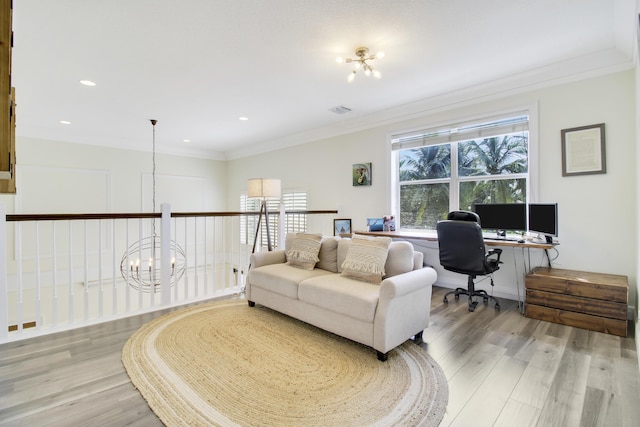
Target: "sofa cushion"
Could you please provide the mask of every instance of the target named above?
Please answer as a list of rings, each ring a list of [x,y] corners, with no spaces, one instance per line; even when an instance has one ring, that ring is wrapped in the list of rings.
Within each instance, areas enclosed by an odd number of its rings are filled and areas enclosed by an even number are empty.
[[[338,273],[337,254],[338,243],[341,238],[336,236],[327,236],[322,239],[320,250],[318,255],[319,259],[318,263],[316,264],[316,268],[320,268],[334,273]]]
[[[291,241],[291,245],[287,247],[286,253],[287,257],[287,262],[289,265],[307,270],[313,270],[316,264],[319,260],[318,256],[320,249],[322,239],[322,235],[320,234],[297,233]]]
[[[336,274],[331,274],[320,277],[315,277],[304,280],[299,284],[298,297],[301,301],[366,322],[373,322],[379,297],[380,286],[352,279]]]
[[[389,277],[408,272],[414,270],[414,249],[411,243],[404,241],[395,241],[389,245],[387,258],[385,264],[385,276]]]
[[[379,284],[385,274],[385,265],[391,238],[387,237],[375,237],[359,235],[354,235],[342,267],[342,275],[348,277],[376,284]]]
[[[318,276],[331,275],[332,273],[319,269],[315,269],[311,271],[293,267],[283,263],[267,265],[258,268],[252,269],[249,274],[249,279],[252,287],[257,287],[266,289],[272,292],[296,299],[298,298],[298,285],[301,281]]]

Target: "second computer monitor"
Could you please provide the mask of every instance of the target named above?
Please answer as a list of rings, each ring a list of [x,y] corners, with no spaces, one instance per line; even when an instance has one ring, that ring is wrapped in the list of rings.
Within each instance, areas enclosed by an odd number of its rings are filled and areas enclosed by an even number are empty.
[[[528,205],[529,221],[529,225],[528,230],[547,237],[547,241],[552,241],[551,237],[558,236],[558,203],[533,203]]]
[[[527,231],[527,205],[524,203],[506,203],[504,204],[474,204],[474,211],[479,215],[480,219],[481,228],[487,230],[496,230],[500,235],[505,231]]]

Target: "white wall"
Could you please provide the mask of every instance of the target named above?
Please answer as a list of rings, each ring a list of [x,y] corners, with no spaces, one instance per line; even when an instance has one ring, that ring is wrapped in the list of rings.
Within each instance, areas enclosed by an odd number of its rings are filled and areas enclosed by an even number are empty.
[[[247,179],[251,177],[277,177],[282,179],[284,189],[301,188],[309,191],[310,209],[339,209],[337,217],[352,218],[354,229],[365,229],[365,217],[386,215],[390,210],[388,136],[392,133],[462,118],[518,107],[538,105],[538,128],[531,131],[538,134],[539,148],[538,201],[560,203],[559,257],[553,265],[564,268],[628,275],[631,286],[630,304],[638,307],[636,285],[638,274],[638,202],[634,70],[601,77],[507,96],[496,96],[448,105],[434,105],[422,115],[388,125],[255,156],[226,162],[157,154],[157,203],[174,201],[175,210],[237,210],[240,193],[246,190]],[[133,212],[148,211],[150,200],[151,153],[146,153],[25,138],[17,138],[18,195],[0,195],[0,202],[5,204],[7,213],[101,212],[106,208],[111,212]],[[607,174],[563,178],[561,174],[560,129],[602,122],[606,124]],[[516,296],[513,269],[520,268],[521,259],[507,250],[504,267],[496,278],[496,295]],[[372,187],[352,187],[351,166],[361,162],[373,163]],[[331,234],[333,216],[313,217],[311,229]],[[424,249],[428,263],[437,264],[437,251],[433,244]],[[441,281],[456,281],[458,276],[441,274]],[[533,254],[534,264],[543,262],[540,254]]]
[[[362,229],[365,224],[365,216],[381,216],[387,213],[385,199],[387,167],[386,137],[380,135],[380,130],[373,130],[338,137],[316,143],[295,146],[288,149],[233,161],[229,161],[228,189],[229,191],[228,210],[238,209],[239,194],[246,190],[247,179],[253,177],[271,177],[282,178],[282,189],[303,189],[308,191],[309,197],[308,203],[309,209],[339,209],[339,217],[352,219],[352,227]],[[372,187],[352,187],[352,164],[362,162],[372,162]],[[317,217],[310,220],[328,221],[328,228],[320,232],[332,233],[332,217],[321,218]]]
[[[0,202],[5,204],[7,213],[94,213],[111,212],[120,213],[149,212],[153,211],[152,200],[152,153],[26,138],[18,138],[16,142],[17,162],[17,195],[0,195]],[[156,212],[160,212],[160,203],[171,202],[173,211],[201,211],[224,210],[226,199],[226,162],[195,158],[156,154]]]
[[[628,275],[631,287],[630,304],[636,306],[638,243],[635,106],[634,71],[628,71],[610,75],[502,97],[497,96],[449,105],[436,105],[422,116],[393,124],[228,162],[228,207],[235,210],[239,194],[246,189],[246,180],[251,177],[277,177],[282,179],[283,188],[303,188],[309,191],[310,209],[339,209],[339,217],[352,218],[354,229],[365,229],[365,217],[385,215],[390,210],[388,134],[442,122],[518,107],[538,105],[538,128],[531,131],[537,133],[539,146],[537,202],[559,202],[559,256],[553,265],[562,268]],[[562,177],[560,131],[565,128],[602,123],[606,124],[607,174]],[[513,255],[507,251],[504,267],[496,278],[496,294],[515,296]],[[351,181],[351,165],[360,162],[373,162],[372,187],[353,187]],[[437,263],[437,252],[433,248],[425,250],[428,263]],[[543,258],[535,253],[534,263]]]
[[[16,142],[17,161],[16,172],[16,195],[0,194],[0,203],[5,204],[6,214],[113,213],[153,212],[152,153],[25,138],[18,138]],[[212,160],[156,154],[156,204],[155,211],[159,213],[163,202],[171,203],[172,212],[213,211],[224,211],[226,196],[226,163]],[[14,228],[8,227],[8,273],[16,273]],[[22,249],[22,256],[32,257],[36,248],[26,244]],[[27,227],[23,232],[23,238],[28,242],[34,241],[33,230]],[[48,256],[51,245],[41,243],[46,250],[41,251],[41,255]],[[91,223],[88,233],[97,233],[97,224]],[[106,238],[101,250],[106,251],[108,243]],[[127,240],[119,238],[119,244],[124,245]],[[47,233],[43,232],[42,238],[46,238]],[[75,237],[81,239],[82,234]]]

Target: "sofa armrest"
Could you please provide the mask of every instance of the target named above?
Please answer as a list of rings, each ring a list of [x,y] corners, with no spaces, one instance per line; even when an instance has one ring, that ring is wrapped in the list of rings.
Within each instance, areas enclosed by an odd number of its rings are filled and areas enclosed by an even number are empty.
[[[433,285],[437,278],[437,273],[432,267],[426,267],[401,274],[384,279],[381,283],[380,295],[380,299],[391,299],[400,296],[409,294],[425,287]]]
[[[258,252],[251,254],[250,259],[250,264],[252,268],[256,268],[267,265],[282,263],[286,263],[286,255],[284,250],[274,250],[276,251]]]
[[[431,266],[397,275],[383,280],[381,284],[380,295],[374,321],[374,349],[384,354],[413,336],[421,335],[423,330],[428,327],[429,322],[432,287],[438,277],[436,272]]]

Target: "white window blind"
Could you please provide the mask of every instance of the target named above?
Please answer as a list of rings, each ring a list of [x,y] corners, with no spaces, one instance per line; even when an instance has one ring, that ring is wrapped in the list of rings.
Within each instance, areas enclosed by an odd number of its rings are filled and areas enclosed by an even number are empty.
[[[307,210],[307,195],[306,191],[296,190],[283,190],[281,200],[284,205],[285,211],[302,211]],[[269,229],[274,246],[280,246],[278,241],[279,229],[279,221],[280,201],[276,200],[267,200],[267,208],[269,212]],[[240,236],[242,244],[252,245],[255,232],[257,226],[258,216],[249,215],[241,217],[241,227]],[[307,214],[292,213],[285,216],[285,232],[307,232]],[[249,198],[245,193],[240,196],[240,211],[245,212],[260,211],[261,205],[261,199]],[[267,246],[267,233],[263,215],[260,228],[259,243],[263,246]]]
[[[455,141],[476,139],[494,135],[505,134],[527,131],[529,128],[529,113],[524,111],[483,118],[470,121],[449,124],[437,127],[425,129],[417,131],[394,135],[391,139],[392,147],[394,151],[430,145],[435,145]]]
[[[307,210],[307,193],[303,191],[292,191],[283,194],[282,200],[285,206],[285,211],[292,211]],[[285,233],[303,232],[307,231],[307,214],[291,214],[286,216],[285,221]]]

